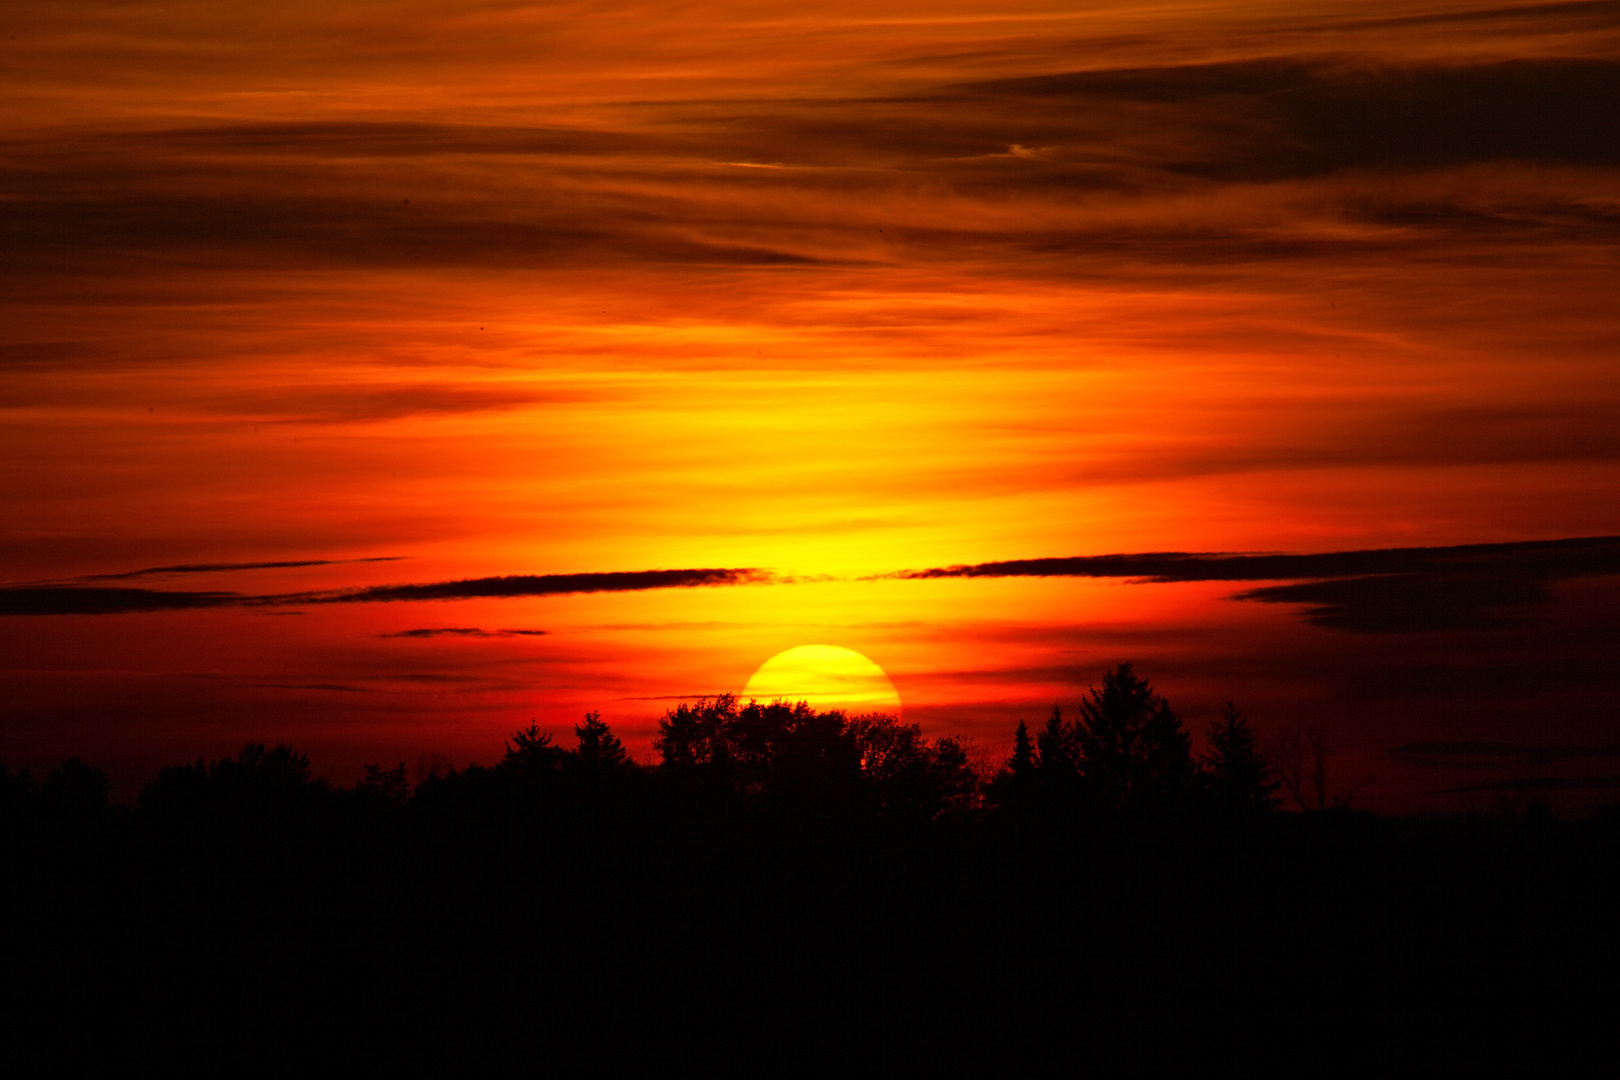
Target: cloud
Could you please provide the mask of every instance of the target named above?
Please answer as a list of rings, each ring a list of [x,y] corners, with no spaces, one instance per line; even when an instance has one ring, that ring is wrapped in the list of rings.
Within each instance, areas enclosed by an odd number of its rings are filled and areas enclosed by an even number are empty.
[[[1071,106],[1112,102],[1133,105],[1173,140],[1163,142],[1155,166],[1171,172],[1228,179],[1252,180],[1314,175],[1353,168],[1427,169],[1474,161],[1519,160],[1607,166],[1620,163],[1620,117],[1594,106],[1620,96],[1620,62],[1582,58],[1539,58],[1475,64],[1371,65],[1280,58],[1075,72],[963,85],[958,92],[965,99],[1002,97]],[[1213,120],[1212,138],[1198,139],[1191,127]]]
[[[478,628],[423,628],[374,635],[380,638],[402,638],[423,639],[444,636],[481,637],[485,638],[494,636],[488,632]]]
[[[822,266],[1009,259],[1072,275],[1077,255],[1117,276],[1121,252],[1144,261],[1207,265],[1298,257],[1415,242],[1411,233],[1478,234],[1488,221],[1498,243],[1536,238],[1543,222],[1481,206],[1467,190],[1416,199],[1403,192],[1402,175],[1503,161],[1607,170],[1620,164],[1620,116],[1601,105],[1620,96],[1620,62],[1582,57],[1445,62],[1287,53],[1195,64],[1112,57],[1115,65],[965,82],[944,80],[896,94],[731,97],[661,103],[578,128],[335,118],[13,138],[0,165],[0,235],[21,271],[73,260],[184,252],[239,266],[447,267]],[[1245,207],[1185,202],[1241,186],[1370,173],[1394,177],[1380,197],[1322,190],[1321,204],[1251,196]],[[1578,198],[1551,200],[1546,210],[1591,217],[1586,228],[1614,229],[1601,207]],[[1405,224],[1404,232],[1322,228],[1321,209],[1357,221]],[[38,363],[70,342],[13,345],[17,363]],[[1030,58],[1003,55],[1006,65],[1058,64],[1058,54]],[[781,163],[781,168],[731,168],[724,163]]]
[[[370,693],[375,692],[367,688],[343,684],[329,683],[288,684],[283,683],[270,683],[266,684],[257,684],[263,688],[295,690],[310,690],[328,692],[355,693]]]
[[[697,569],[539,575],[517,575],[432,583],[378,586],[330,594],[308,594],[303,597],[263,597],[264,602],[357,603],[525,597],[580,593],[639,591],[657,589],[770,583],[772,575],[756,569],[713,569]]]
[[[375,635],[380,638],[401,638],[422,639],[443,636],[452,636],[485,638],[509,636],[546,636],[549,631],[533,629],[503,629],[488,631],[478,628],[423,628]]]
[[[1158,582],[1272,580],[1444,571],[1479,573],[1508,572],[1554,578],[1620,574],[1620,537],[1593,537],[1509,543],[1363,550],[1309,554],[1186,553],[1170,552],[1015,560],[896,572],[889,576],[905,579],[952,577],[1133,577]]]
[[[1384,549],[1297,555],[1281,554],[1153,553],[1020,560],[906,571],[891,576],[904,579],[976,577],[1129,577],[1151,582],[1294,580],[1293,584],[1260,587],[1233,596],[1237,600],[1308,605],[1303,617],[1315,625],[1363,633],[1408,632],[1479,628],[1501,623],[1550,600],[1549,583],[1566,579],[1620,574],[1620,537],[1599,537],[1426,548]]]
[[[227,607],[242,604],[251,598],[232,592],[174,592],[134,588],[59,586],[0,587],[0,616],[99,615]]]
[[[543,405],[569,405],[601,400],[603,394],[585,390],[492,385],[460,385],[437,383],[393,385],[336,385],[290,386],[199,400],[192,406],[210,414],[252,417],[261,422],[346,422],[388,420],[423,415],[431,416],[512,410]]]
[[[1280,581],[1236,594],[1233,600],[1304,605],[1303,618],[1318,626],[1361,633],[1413,632],[1483,628],[1522,618],[1528,610],[1551,601],[1551,583],[1567,579],[1620,575],[1620,537],[1595,537],[1547,541],[1298,554],[1202,553],[1166,552],[1028,559],[900,571],[872,579],[926,580],[953,578],[1051,577],[1129,578],[1148,583],[1211,581]],[[225,607],[414,602],[793,583],[756,567],[505,576],[439,582],[384,585],[345,590],[264,595],[59,585],[0,587],[0,615],[106,614]],[[543,635],[545,631],[516,629],[488,631],[478,628],[424,628],[379,635],[398,637]]]
[[[1550,791],[1609,790],[1620,789],[1620,776],[1600,777],[1528,777],[1510,778],[1443,789],[1444,794],[1487,792],[1527,792]]]
[[[1479,628],[1511,622],[1519,610],[1548,602],[1550,593],[1540,581],[1509,577],[1437,577],[1418,572],[1395,575],[1300,583],[1259,588],[1238,594],[1234,599],[1260,602],[1309,605],[1303,617],[1314,625],[1365,633],[1434,631]]]
[[[1406,743],[1389,749],[1386,754],[1406,764],[1432,768],[1493,768],[1516,765],[1526,766],[1575,761],[1620,759],[1620,744],[1540,744],[1466,740]]]
[[[443,582],[378,586],[350,590],[271,595],[248,595],[231,592],[183,592],[121,587],[91,587],[72,584],[0,587],[0,616],[97,615],[242,606],[259,607],[326,604],[501,598],[769,583],[774,578],[760,569],[699,569],[509,576]],[[406,636],[430,636],[434,633],[485,633],[478,629],[406,632]],[[546,631],[515,629],[494,632],[505,635],[542,635]]]
[[[87,575],[79,579],[83,581],[102,580],[116,580],[158,575],[263,570],[395,561],[400,561],[403,557],[396,556],[330,560],[326,559],[264,562],[180,564],[147,568],[132,571]]]
[[[1499,22],[1517,26],[1524,23],[1560,27],[1567,30],[1579,29],[1588,24],[1598,27],[1609,27],[1620,14],[1620,3],[1615,0],[1567,0],[1563,2],[1516,4],[1396,16],[1372,16],[1352,19],[1350,25],[1384,28],[1401,26],[1446,25],[1461,23]]]

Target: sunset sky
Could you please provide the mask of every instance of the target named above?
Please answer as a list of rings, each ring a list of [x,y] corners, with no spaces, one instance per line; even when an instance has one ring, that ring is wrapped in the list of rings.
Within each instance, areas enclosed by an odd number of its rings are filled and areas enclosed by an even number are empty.
[[[1337,787],[1377,810],[1469,809],[1528,792],[1577,806],[1620,795],[1620,539],[1620,422],[1620,3],[1196,3],[596,4],[28,0],[7,10],[0,89],[0,762],[42,769],[73,753],[107,769],[127,798],[163,764],[228,753],[249,739],[293,742],[339,784],[370,761],[493,760],[506,734],[534,719],[561,732],[595,709],[645,761],[661,713],[685,696],[741,691],[763,661],[802,644],[856,649],[886,670],[910,720],[1003,755],[1014,724],[1072,704],[1115,661],[1134,660],[1197,732],[1232,698],[1265,732],[1322,727]]]

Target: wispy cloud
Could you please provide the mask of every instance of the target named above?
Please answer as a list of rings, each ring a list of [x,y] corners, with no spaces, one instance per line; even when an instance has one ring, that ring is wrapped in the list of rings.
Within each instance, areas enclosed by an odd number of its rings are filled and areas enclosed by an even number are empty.
[[[100,615],[228,607],[368,603],[528,597],[573,594],[763,584],[772,581],[771,575],[759,569],[692,569],[541,575],[518,575],[443,582],[378,586],[358,589],[286,594],[252,595],[230,592],[183,592],[124,587],[101,587],[74,585],[39,585],[0,587],[0,615],[27,616],[60,615]],[[406,632],[407,636],[431,636],[437,633],[483,634],[480,629]],[[495,633],[519,635],[545,632],[520,629]]]
[[[487,638],[517,636],[546,636],[549,631],[534,629],[500,629],[489,631],[478,628],[421,628],[375,635],[380,638],[424,639],[445,636],[475,638]]]
[[[349,559],[327,559],[261,562],[179,564],[121,572],[86,575],[78,580],[86,581],[103,580],[118,580],[163,575],[302,568],[323,566],[401,561],[400,555]]]
[[[1550,583],[1575,578],[1620,575],[1620,537],[1594,537],[1512,543],[1360,550],[1307,554],[1162,552],[1030,559],[897,571],[877,578],[919,581],[958,578],[1062,577],[1134,579],[1142,583],[1278,581],[1236,594],[1232,599],[1305,606],[1305,619],[1322,627],[1366,633],[1432,631],[1483,627],[1511,619],[1551,599]],[[775,584],[827,581],[828,576],[781,577],[757,568],[698,569],[508,576],[288,594],[250,595],[227,592],[186,592],[72,585],[0,587],[0,615],[107,614],[228,607],[419,602]],[[413,629],[378,635],[397,638],[484,637],[546,634],[543,630],[449,627]]]
[[[1550,541],[1294,554],[1151,553],[1020,560],[905,571],[890,576],[907,579],[1007,577],[1127,577],[1149,582],[1290,580],[1294,583],[1255,588],[1236,595],[1234,599],[1306,606],[1305,619],[1323,627],[1367,633],[1449,630],[1488,626],[1550,600],[1549,583],[1559,580],[1620,574],[1620,537],[1596,537]]]
[[[1449,740],[1407,743],[1388,749],[1387,754],[1405,764],[1435,768],[1495,768],[1514,765],[1523,767],[1577,761],[1620,759],[1620,744],[1611,743],[1589,744],[1549,744],[1519,743],[1473,740]]]
[[[300,690],[345,693],[372,693],[371,689],[346,684],[328,683],[267,683],[259,685],[263,688],[271,689]]]
[[[20,616],[69,615],[101,615],[227,607],[241,604],[254,598],[231,592],[185,592],[127,588],[46,585],[0,588],[0,615]]]
[[[902,571],[887,576],[905,579],[965,577],[1128,577],[1160,582],[1278,580],[1406,573],[1511,573],[1549,579],[1620,573],[1620,537],[1593,537],[1510,543],[1358,550],[1312,554],[1167,552],[1029,559]]]
[[[1443,789],[1444,794],[1455,794],[1489,792],[1508,793],[1524,793],[1570,791],[1607,791],[1620,789],[1620,776],[1602,776],[1598,777],[1518,777],[1494,780],[1476,784],[1464,785]]]
[[[730,569],[713,568],[621,572],[503,576],[421,584],[386,585],[332,593],[307,594],[303,597],[264,598],[264,602],[329,603],[359,603],[527,597],[581,593],[628,592],[655,589],[764,584],[773,580],[769,573],[756,569]]]

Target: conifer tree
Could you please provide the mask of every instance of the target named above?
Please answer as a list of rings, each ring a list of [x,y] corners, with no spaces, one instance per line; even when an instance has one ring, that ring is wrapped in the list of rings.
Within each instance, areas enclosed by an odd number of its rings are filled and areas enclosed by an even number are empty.
[[[1208,773],[1210,790],[1217,804],[1233,811],[1248,813],[1263,813],[1274,809],[1280,804],[1277,794],[1280,784],[1271,765],[1260,750],[1258,737],[1252,726],[1230,700],[1224,707],[1221,719],[1211,726],[1208,735],[1210,750],[1202,759]]]
[[[1021,786],[1027,786],[1033,779],[1035,768],[1034,750],[1026,723],[1021,718],[1015,731],[1014,749],[1006,764],[1015,783]]]
[[[1080,716],[1072,728],[1078,745],[1082,777],[1097,808],[1106,812],[1129,810],[1165,811],[1191,795],[1197,778],[1190,740],[1176,713],[1145,679],[1138,677],[1128,661],[1105,673],[1101,691],[1094,687],[1080,704]]]
[[[542,731],[536,724],[532,723],[526,728],[514,733],[505,745],[505,751],[500,767],[509,774],[522,778],[532,780],[555,771],[560,764],[564,753],[560,748],[553,745],[550,733]]]
[[[1021,718],[1014,733],[1014,749],[999,771],[989,782],[986,792],[990,802],[1003,811],[1018,817],[1028,812],[1032,801],[1036,779],[1035,749],[1026,723]]]
[[[630,759],[621,742],[606,723],[601,721],[599,711],[586,713],[583,722],[574,728],[579,745],[571,754],[572,761],[588,772],[602,772],[618,770],[630,764]]]
[[[1079,765],[1074,727],[1064,722],[1060,705],[1055,705],[1045,726],[1036,738],[1035,770],[1045,781],[1057,781],[1075,774]]]

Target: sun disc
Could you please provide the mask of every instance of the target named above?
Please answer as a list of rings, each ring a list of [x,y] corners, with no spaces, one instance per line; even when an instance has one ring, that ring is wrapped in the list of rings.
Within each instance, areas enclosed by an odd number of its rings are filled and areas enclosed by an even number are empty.
[[[890,679],[880,666],[854,650],[830,645],[805,645],[786,650],[763,663],[749,680],[742,694],[743,699],[803,701],[819,711],[839,710],[849,715],[879,712],[899,715],[901,700]]]

